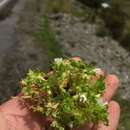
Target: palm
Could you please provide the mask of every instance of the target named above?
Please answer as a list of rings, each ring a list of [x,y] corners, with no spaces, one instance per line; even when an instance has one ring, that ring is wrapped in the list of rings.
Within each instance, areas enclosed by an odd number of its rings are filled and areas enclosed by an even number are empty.
[[[44,119],[43,119],[37,114],[31,113],[24,104],[17,99],[14,99],[10,100],[10,101],[6,103],[1,106],[1,110],[3,115],[4,116],[8,126],[10,129],[8,130],[41,130],[42,126],[44,125],[43,123],[45,122]]]

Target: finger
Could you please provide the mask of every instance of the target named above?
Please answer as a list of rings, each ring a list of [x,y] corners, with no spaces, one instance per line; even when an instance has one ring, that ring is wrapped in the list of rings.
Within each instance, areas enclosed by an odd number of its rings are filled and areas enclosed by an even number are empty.
[[[103,96],[103,100],[108,101],[110,101],[113,96],[115,93],[119,85],[119,81],[117,77],[114,75],[108,75],[105,80],[105,84],[106,88],[104,93]]]
[[[99,124],[97,130],[116,130],[119,122],[120,112],[120,107],[118,103],[114,101],[111,101],[109,104],[108,112],[109,114],[109,118],[108,116],[109,120],[109,124],[110,125],[106,126],[102,123]]]
[[[79,57],[73,57],[72,59],[76,61],[80,61],[82,59]]]
[[[100,77],[101,76],[105,76],[105,72],[101,69],[100,68],[96,68],[95,70],[96,72],[96,76]]]

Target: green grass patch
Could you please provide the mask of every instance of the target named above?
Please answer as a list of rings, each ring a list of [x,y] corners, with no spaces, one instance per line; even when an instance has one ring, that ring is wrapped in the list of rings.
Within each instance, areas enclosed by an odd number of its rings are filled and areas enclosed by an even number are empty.
[[[37,31],[36,30],[35,35],[36,39],[40,42],[41,46],[42,46],[47,49],[48,54],[49,56],[54,58],[57,57],[62,57],[63,55],[62,48],[58,41],[56,37],[56,35],[50,26],[49,20],[47,16],[43,15],[45,16],[43,16],[40,18],[39,27]]]
[[[93,17],[94,13],[93,9],[92,9],[89,7],[87,7],[83,4],[76,0],[53,0],[55,1],[49,0],[45,0],[44,9],[44,13],[46,14],[61,13],[67,13],[77,17],[83,17],[87,20],[85,21],[91,21],[91,17]]]
[[[117,102],[118,101],[119,102],[121,109],[121,114],[120,121],[119,125],[118,130],[130,130],[130,102],[127,100],[122,99],[118,94],[115,98]]]
[[[45,8],[44,9],[45,13],[60,13],[58,12],[67,13],[71,13],[72,7],[72,5],[73,1],[71,0],[52,0],[54,1],[50,0],[45,0]]]

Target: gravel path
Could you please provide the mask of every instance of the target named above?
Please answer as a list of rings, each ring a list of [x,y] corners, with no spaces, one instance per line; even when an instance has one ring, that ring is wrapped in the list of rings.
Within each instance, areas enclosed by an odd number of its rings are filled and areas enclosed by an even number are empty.
[[[26,0],[20,0],[22,1],[18,1],[12,10],[12,12],[9,16],[4,19],[3,18],[0,22],[0,101],[7,98],[7,94],[8,96],[10,91],[8,90],[8,86],[5,87],[3,83],[4,82],[8,82],[5,76],[5,79],[3,79],[3,78],[5,74],[1,73],[5,70],[6,70],[9,63],[6,65],[4,64],[5,60],[7,60],[6,54],[10,53],[10,57],[14,54],[11,52],[11,48],[17,45],[17,41],[16,32],[15,33],[16,29],[16,24],[18,20],[19,16],[19,14],[21,11],[24,5],[25,1]],[[8,10],[8,7],[10,7],[10,5],[7,6],[3,8]],[[10,3],[11,5],[12,7],[12,3]],[[14,1],[15,0],[11,1],[14,2]],[[12,64],[11,62],[10,65]],[[13,88],[12,90],[14,90]]]
[[[39,17],[39,13],[37,10],[38,3],[37,0],[19,0],[19,1],[13,9],[12,14],[4,20],[0,22],[0,73],[0,103],[1,103],[7,100],[12,96],[17,95],[20,89],[19,85],[19,81],[23,78],[24,78],[29,69],[34,69],[47,70],[49,62],[47,54],[45,49],[41,48],[38,44],[34,39],[32,35],[32,33],[35,29],[36,22],[37,18],[35,17]]]

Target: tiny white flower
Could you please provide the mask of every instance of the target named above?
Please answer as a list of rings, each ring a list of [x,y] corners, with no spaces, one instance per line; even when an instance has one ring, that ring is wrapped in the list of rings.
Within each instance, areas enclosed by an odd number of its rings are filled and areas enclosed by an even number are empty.
[[[101,97],[101,94],[97,94],[96,96],[97,98]]]
[[[100,98],[97,100],[98,104],[103,105],[104,103],[102,99]]]
[[[48,89],[48,94],[51,95],[53,93],[49,90]]]
[[[107,3],[103,3],[100,5],[104,8],[110,8],[110,5]]]
[[[103,98],[102,100],[101,98],[97,100],[98,104],[104,106],[108,105],[108,102],[106,100],[104,103]]]
[[[21,82],[22,85],[26,85],[26,83],[23,79]]]
[[[55,58],[54,61],[55,62],[58,64],[62,62],[64,60],[61,58]]]
[[[104,103],[105,106],[109,104],[108,103],[106,100]]]
[[[80,97],[79,101],[85,103],[87,100],[86,96],[83,94],[81,95],[80,96]]]
[[[38,79],[40,79],[44,81],[45,81],[44,77],[40,75],[38,75]]]
[[[101,68],[95,68],[94,71],[96,73],[100,73],[98,74],[102,73],[102,72]]]
[[[99,68],[95,68],[94,71],[96,75],[95,79],[97,76],[97,78],[101,78],[100,77],[105,75],[105,73]]]
[[[68,124],[69,128],[73,129],[71,128],[73,128],[73,122],[71,122]]]

